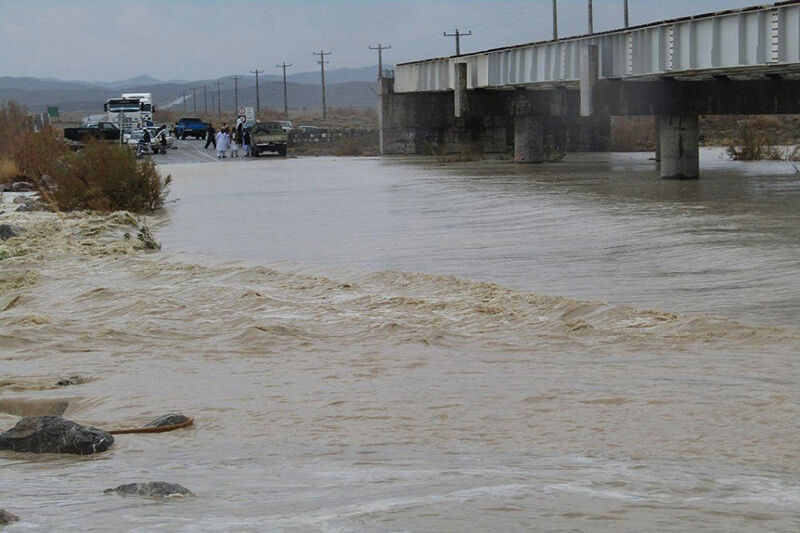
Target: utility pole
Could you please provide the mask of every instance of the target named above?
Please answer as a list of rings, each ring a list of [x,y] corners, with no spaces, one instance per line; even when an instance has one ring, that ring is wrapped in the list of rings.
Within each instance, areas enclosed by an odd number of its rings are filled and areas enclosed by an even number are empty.
[[[624,0],[624,27],[627,28],[629,27],[629,4],[628,0]]]
[[[317,61],[321,66],[322,99],[323,120],[326,120],[326,97],[325,74],[325,65],[327,62],[323,59],[327,55],[331,55],[331,52],[326,52],[322,50],[318,53],[314,52],[313,55],[317,55],[320,56],[320,60]]]
[[[593,34],[593,13],[592,0],[588,0],[588,32],[590,35]]]
[[[259,83],[259,74],[265,71],[257,69],[254,71],[249,71],[255,74],[256,78],[256,117],[258,117],[260,113],[260,106]]]
[[[205,113],[207,116],[208,112],[208,104],[207,93],[208,85],[204,85],[203,87],[204,95],[204,105]]]
[[[187,95],[186,91],[183,91],[182,105],[184,115],[186,112],[186,101]]]
[[[463,36],[468,36],[472,35],[471,29],[468,33],[461,33],[457,28],[454,33],[450,34],[443,32],[444,37],[455,37],[456,47],[456,56],[461,56],[460,47],[460,38]]]
[[[558,40],[558,28],[557,5],[557,0],[552,0],[552,7],[553,29],[553,40]]]
[[[197,114],[196,101],[196,91],[197,87],[192,87],[193,105],[193,113],[196,117]]]
[[[221,120],[221,86],[222,82],[219,80],[216,81],[217,89],[217,94],[218,116],[218,120]]]
[[[238,116],[238,108],[239,110],[238,101],[238,80],[242,78],[241,76],[236,75],[231,77],[231,79],[233,79],[235,83],[235,111]]]
[[[279,68],[282,68],[283,72],[283,80],[284,102],[284,115],[288,120],[288,99],[287,84],[286,71],[287,67],[291,67],[293,64],[286,64],[285,62],[280,65],[275,65]]]
[[[391,45],[386,46],[382,46],[379,42],[377,47],[369,46],[369,50],[378,50],[378,77],[379,81],[383,76],[382,59],[382,51],[391,49]]]

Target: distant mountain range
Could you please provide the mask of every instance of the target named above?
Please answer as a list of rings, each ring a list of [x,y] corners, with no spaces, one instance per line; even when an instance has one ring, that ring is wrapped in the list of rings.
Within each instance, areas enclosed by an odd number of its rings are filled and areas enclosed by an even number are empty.
[[[217,79],[190,81],[179,80],[161,81],[145,74],[128,79],[112,82],[65,81],[54,78],[0,77],[0,101],[14,100],[35,112],[43,112],[47,106],[58,106],[62,112],[101,113],[104,101],[125,92],[151,92],[157,108],[184,110],[183,98],[186,94],[186,113],[194,112],[195,105],[192,101],[193,87],[201,87],[193,92],[197,99],[196,108],[198,112],[204,111],[207,105],[210,113],[217,109],[217,81],[221,82],[220,97],[223,110],[231,111],[235,105],[236,98],[233,80],[228,76]],[[376,104],[376,88],[377,66],[354,69],[335,69],[326,71],[327,104],[331,107],[370,107]],[[321,105],[320,72],[303,72],[287,75],[289,106],[293,110],[315,109]],[[261,107],[283,108],[283,92],[282,75],[269,75],[259,76]],[[238,105],[256,105],[255,76],[242,76],[238,83]],[[204,95],[202,86],[208,87]]]

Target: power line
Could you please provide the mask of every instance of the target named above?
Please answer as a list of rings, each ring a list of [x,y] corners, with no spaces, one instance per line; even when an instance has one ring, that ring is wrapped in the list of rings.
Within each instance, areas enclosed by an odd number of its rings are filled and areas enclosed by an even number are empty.
[[[222,82],[219,80],[216,81],[217,89],[217,94],[218,116],[218,120],[221,120],[221,88]]]
[[[238,116],[238,111],[239,107],[238,102],[238,81],[243,78],[241,77],[243,76],[234,75],[236,76],[231,76],[230,79],[233,79],[235,83],[235,111]]]
[[[382,60],[382,51],[391,49],[391,45],[384,46],[379,42],[377,47],[369,46],[369,50],[378,50],[378,79],[381,79],[383,75]]]
[[[323,121],[326,120],[326,97],[325,74],[325,67],[326,61],[324,60],[324,56],[331,55],[331,51],[325,52],[323,48],[319,53],[313,51],[313,55],[321,56],[318,62],[321,66],[321,72],[322,94],[322,99]]]
[[[250,73],[254,73],[256,77],[256,117],[258,117],[260,113],[260,106],[259,83],[259,74],[265,72],[262,70],[259,71],[257,67],[255,71],[250,71]]]
[[[456,49],[456,56],[461,56],[460,47],[460,38],[463,36],[469,36],[473,34],[470,30],[468,33],[461,33],[457,28],[453,34],[448,34],[447,32],[443,32],[443,36],[448,37],[455,37]]]
[[[283,79],[284,101],[284,114],[287,119],[288,117],[288,95],[287,86],[286,69],[292,66],[292,64],[286,64],[285,62],[280,65],[275,65],[279,68],[282,68],[283,72]]]

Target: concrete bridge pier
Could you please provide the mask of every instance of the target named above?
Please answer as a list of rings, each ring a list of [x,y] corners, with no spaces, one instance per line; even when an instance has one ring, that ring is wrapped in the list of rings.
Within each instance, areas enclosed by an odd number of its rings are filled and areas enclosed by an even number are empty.
[[[543,117],[531,115],[519,116],[514,118],[514,159],[515,163],[542,163],[544,160],[544,126]]]
[[[699,126],[697,114],[686,116],[661,116],[659,120],[660,176],[665,179],[695,179],[699,177]]]

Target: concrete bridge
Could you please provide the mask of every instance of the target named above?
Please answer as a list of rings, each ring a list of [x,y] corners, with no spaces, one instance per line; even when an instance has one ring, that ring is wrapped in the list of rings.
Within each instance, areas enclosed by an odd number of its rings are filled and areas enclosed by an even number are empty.
[[[458,151],[467,145],[487,153],[513,153],[517,162],[542,162],[549,146],[575,151],[602,151],[608,149],[611,116],[656,115],[660,175],[665,178],[695,178],[699,177],[698,115],[729,114],[779,114],[800,113],[800,0],[790,0],[769,5],[669,20],[621,30],[518,45],[462,55],[398,64],[392,77],[381,77],[381,147],[383,153],[424,153],[429,150]]]

